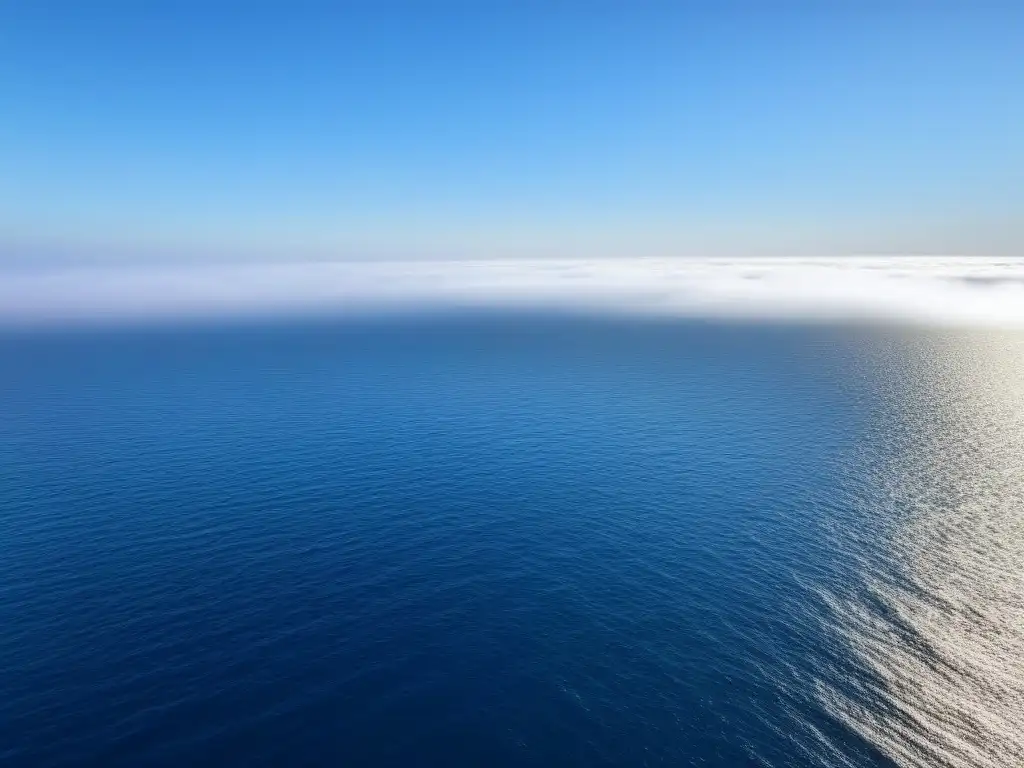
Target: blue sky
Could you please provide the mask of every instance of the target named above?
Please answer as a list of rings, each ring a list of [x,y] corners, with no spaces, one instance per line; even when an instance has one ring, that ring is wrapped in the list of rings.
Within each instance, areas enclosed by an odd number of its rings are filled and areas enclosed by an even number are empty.
[[[361,256],[536,256],[804,253],[1023,253],[1024,236],[1024,4],[789,2],[449,2],[394,3],[60,2],[9,0],[0,4],[0,254],[119,252],[195,257],[213,253]]]

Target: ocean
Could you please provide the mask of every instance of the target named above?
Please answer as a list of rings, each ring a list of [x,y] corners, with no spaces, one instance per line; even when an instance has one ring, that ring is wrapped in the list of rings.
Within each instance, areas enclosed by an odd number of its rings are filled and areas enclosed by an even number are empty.
[[[10,329],[0,335],[0,760],[8,768],[51,766],[1011,766],[1024,764],[1024,332],[927,328],[892,323],[719,321],[576,313],[466,310],[278,320],[218,320]]]

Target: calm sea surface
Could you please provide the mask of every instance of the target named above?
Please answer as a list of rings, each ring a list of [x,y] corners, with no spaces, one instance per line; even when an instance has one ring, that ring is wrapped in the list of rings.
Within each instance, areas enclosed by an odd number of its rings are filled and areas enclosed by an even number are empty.
[[[5,333],[0,341],[0,757],[3,766],[740,766],[1016,766],[1024,764],[1024,336],[1011,333],[735,324],[488,314],[290,323]]]

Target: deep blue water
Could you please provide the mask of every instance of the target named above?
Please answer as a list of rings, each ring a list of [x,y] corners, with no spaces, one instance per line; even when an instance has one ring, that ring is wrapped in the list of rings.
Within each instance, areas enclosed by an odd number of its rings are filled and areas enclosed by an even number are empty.
[[[990,717],[968,722],[979,706],[1012,727],[1020,663],[998,680],[986,654],[1018,649],[1014,593],[1022,504],[1020,462],[1022,341],[1014,335],[537,316],[453,315],[260,324],[8,332],[0,342],[0,760],[5,766],[458,765],[1013,765],[1019,736]],[[1004,565],[984,575],[998,545]]]

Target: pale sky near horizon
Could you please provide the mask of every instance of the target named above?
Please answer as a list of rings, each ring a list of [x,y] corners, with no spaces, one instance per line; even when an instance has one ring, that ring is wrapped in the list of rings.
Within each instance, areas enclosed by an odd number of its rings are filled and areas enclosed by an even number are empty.
[[[107,253],[192,259],[215,253],[351,257],[836,254],[879,253],[1024,254],[1024,3],[691,2],[409,3],[73,2],[10,0],[0,3],[0,259]]]

